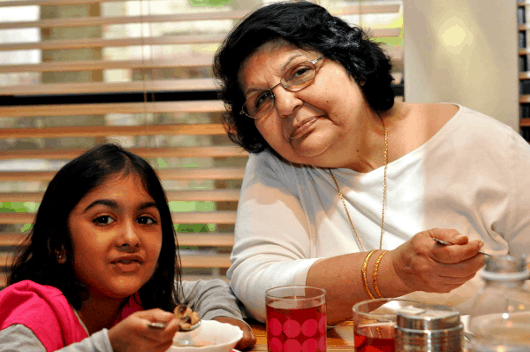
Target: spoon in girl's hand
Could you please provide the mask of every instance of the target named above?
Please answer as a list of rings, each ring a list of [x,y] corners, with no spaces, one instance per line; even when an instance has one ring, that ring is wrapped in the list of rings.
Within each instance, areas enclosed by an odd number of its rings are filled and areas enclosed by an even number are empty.
[[[453,245],[453,244],[443,240],[433,237],[432,238],[433,240],[438,243],[442,245]],[[488,256],[490,256],[491,255],[481,250],[478,253]]]
[[[179,323],[179,331],[191,331],[195,329],[200,326],[201,322],[202,321],[198,321],[197,323],[192,325],[186,324],[186,325]],[[164,329],[167,325],[167,323],[155,322],[150,322],[146,325],[150,328],[157,329]]]

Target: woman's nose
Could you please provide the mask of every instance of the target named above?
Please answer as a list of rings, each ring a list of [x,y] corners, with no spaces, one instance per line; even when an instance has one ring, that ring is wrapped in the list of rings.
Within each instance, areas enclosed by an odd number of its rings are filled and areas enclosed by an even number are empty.
[[[297,92],[293,92],[288,90],[281,86],[280,86],[274,91],[275,99],[275,107],[279,116],[283,118],[291,117],[297,108],[303,105],[303,101],[299,97]]]
[[[140,238],[137,233],[135,227],[135,223],[127,222],[122,229],[121,233],[118,237],[116,242],[116,246],[121,249],[128,251],[134,251],[135,248],[140,246],[141,242]]]

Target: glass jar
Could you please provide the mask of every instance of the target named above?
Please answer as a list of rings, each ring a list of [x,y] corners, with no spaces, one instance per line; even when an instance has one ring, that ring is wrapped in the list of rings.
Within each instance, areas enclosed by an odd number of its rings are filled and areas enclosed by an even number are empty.
[[[486,264],[481,274],[485,284],[477,293],[473,301],[469,318],[469,328],[471,335],[470,347],[472,352],[509,352],[530,351],[530,291],[525,282],[530,276],[525,257],[516,258],[511,256],[487,256]]]

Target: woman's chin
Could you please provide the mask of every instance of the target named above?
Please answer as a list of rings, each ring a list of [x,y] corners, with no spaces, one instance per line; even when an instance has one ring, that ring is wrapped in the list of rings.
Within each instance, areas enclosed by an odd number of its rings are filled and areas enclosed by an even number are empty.
[[[329,147],[329,143],[325,143],[321,140],[313,141],[307,139],[311,138],[306,138],[299,141],[295,141],[291,144],[292,148],[292,155],[285,157],[289,160],[296,163],[313,165],[318,164],[318,160],[321,159]]]

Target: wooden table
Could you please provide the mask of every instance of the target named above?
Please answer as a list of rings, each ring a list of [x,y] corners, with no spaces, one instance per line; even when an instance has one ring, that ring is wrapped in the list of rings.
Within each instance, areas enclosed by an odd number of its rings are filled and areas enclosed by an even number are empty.
[[[327,352],[344,351],[355,351],[353,341],[353,325],[352,321],[346,321],[328,330],[327,339]],[[255,323],[250,323],[251,326],[257,338],[257,343],[249,352],[262,352],[267,351],[267,342],[265,324]]]

